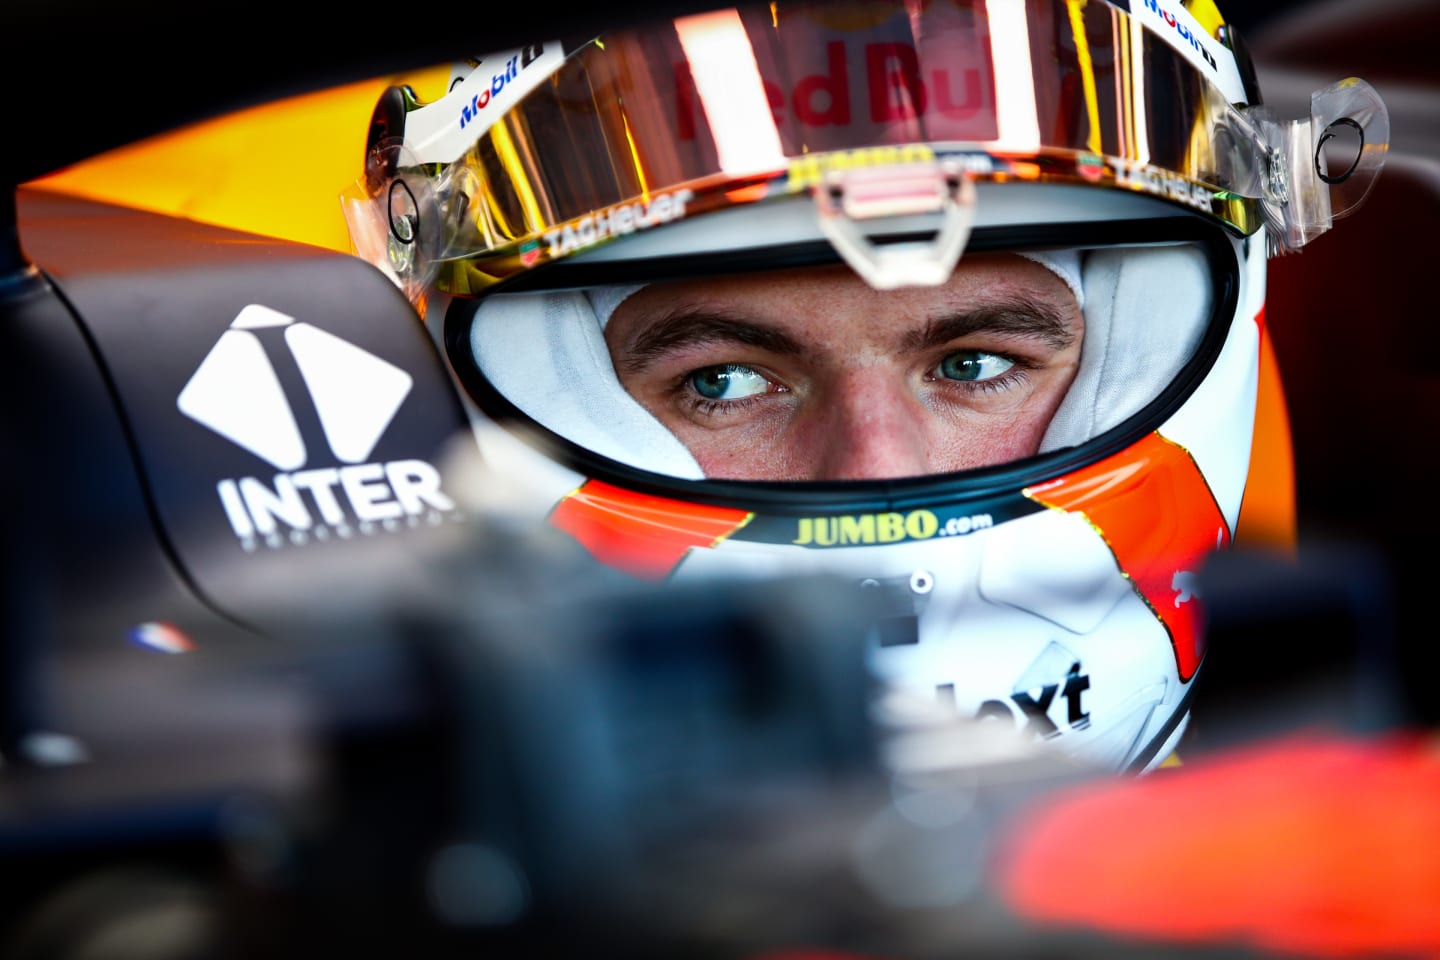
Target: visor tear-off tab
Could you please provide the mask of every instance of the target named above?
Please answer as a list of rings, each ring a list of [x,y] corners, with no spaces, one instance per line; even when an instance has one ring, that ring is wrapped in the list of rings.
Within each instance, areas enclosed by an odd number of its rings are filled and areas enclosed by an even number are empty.
[[[975,219],[975,188],[972,180],[956,165],[943,161],[833,170],[813,190],[821,230],[844,260],[871,286],[882,291],[912,286],[935,286],[947,282],[966,245]],[[934,213],[940,215],[939,227],[930,242],[879,243],[871,237],[882,235],[885,221],[893,218]],[[872,228],[869,233],[861,227],[861,220]]]

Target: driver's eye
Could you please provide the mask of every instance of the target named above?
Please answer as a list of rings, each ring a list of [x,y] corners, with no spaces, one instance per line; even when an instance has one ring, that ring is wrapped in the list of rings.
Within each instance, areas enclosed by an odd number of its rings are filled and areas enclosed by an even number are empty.
[[[978,350],[962,350],[948,356],[941,362],[936,371],[939,376],[948,379],[960,381],[980,381],[992,379],[1004,374],[1014,367],[1014,361],[998,355]]]
[[[726,364],[699,370],[689,376],[689,383],[698,394],[708,400],[737,400],[767,392],[771,388],[768,379],[750,367],[738,364]]]

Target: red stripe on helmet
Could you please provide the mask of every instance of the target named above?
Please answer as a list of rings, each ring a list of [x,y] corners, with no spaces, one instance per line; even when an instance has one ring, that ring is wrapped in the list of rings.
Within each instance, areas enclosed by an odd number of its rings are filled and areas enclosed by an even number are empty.
[[[1026,495],[1048,507],[1082,514],[1107,543],[1120,568],[1170,634],[1181,681],[1190,680],[1205,652],[1200,599],[1194,591],[1196,573],[1207,554],[1230,543],[1230,534],[1222,514],[1200,470],[1186,450],[1154,432],[1125,451],[1073,473],[1026,490]]]
[[[551,524],[575,537],[591,554],[606,565],[645,579],[659,580],[667,577],[693,547],[713,547],[750,521],[753,514],[743,510],[702,505],[644,494],[590,480],[559,502],[550,517]]]

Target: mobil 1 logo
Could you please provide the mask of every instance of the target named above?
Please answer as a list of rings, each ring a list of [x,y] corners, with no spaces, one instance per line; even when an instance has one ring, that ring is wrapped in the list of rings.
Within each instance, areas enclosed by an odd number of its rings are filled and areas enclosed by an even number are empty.
[[[425,459],[375,457],[375,451],[415,385],[409,373],[337,336],[263,305],[249,304],[237,313],[176,398],[179,411],[261,461],[216,482],[216,504],[244,549],[277,548],[377,534],[458,519],[455,502],[443,491],[439,470]]]

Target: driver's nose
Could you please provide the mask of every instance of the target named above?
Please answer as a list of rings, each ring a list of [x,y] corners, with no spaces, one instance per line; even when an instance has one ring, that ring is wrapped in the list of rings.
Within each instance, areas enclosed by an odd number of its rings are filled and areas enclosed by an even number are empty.
[[[924,425],[929,412],[899,376],[880,369],[862,369],[849,373],[825,393],[810,425],[814,450],[812,480],[848,480],[898,478],[924,475],[930,472],[928,443]]]

